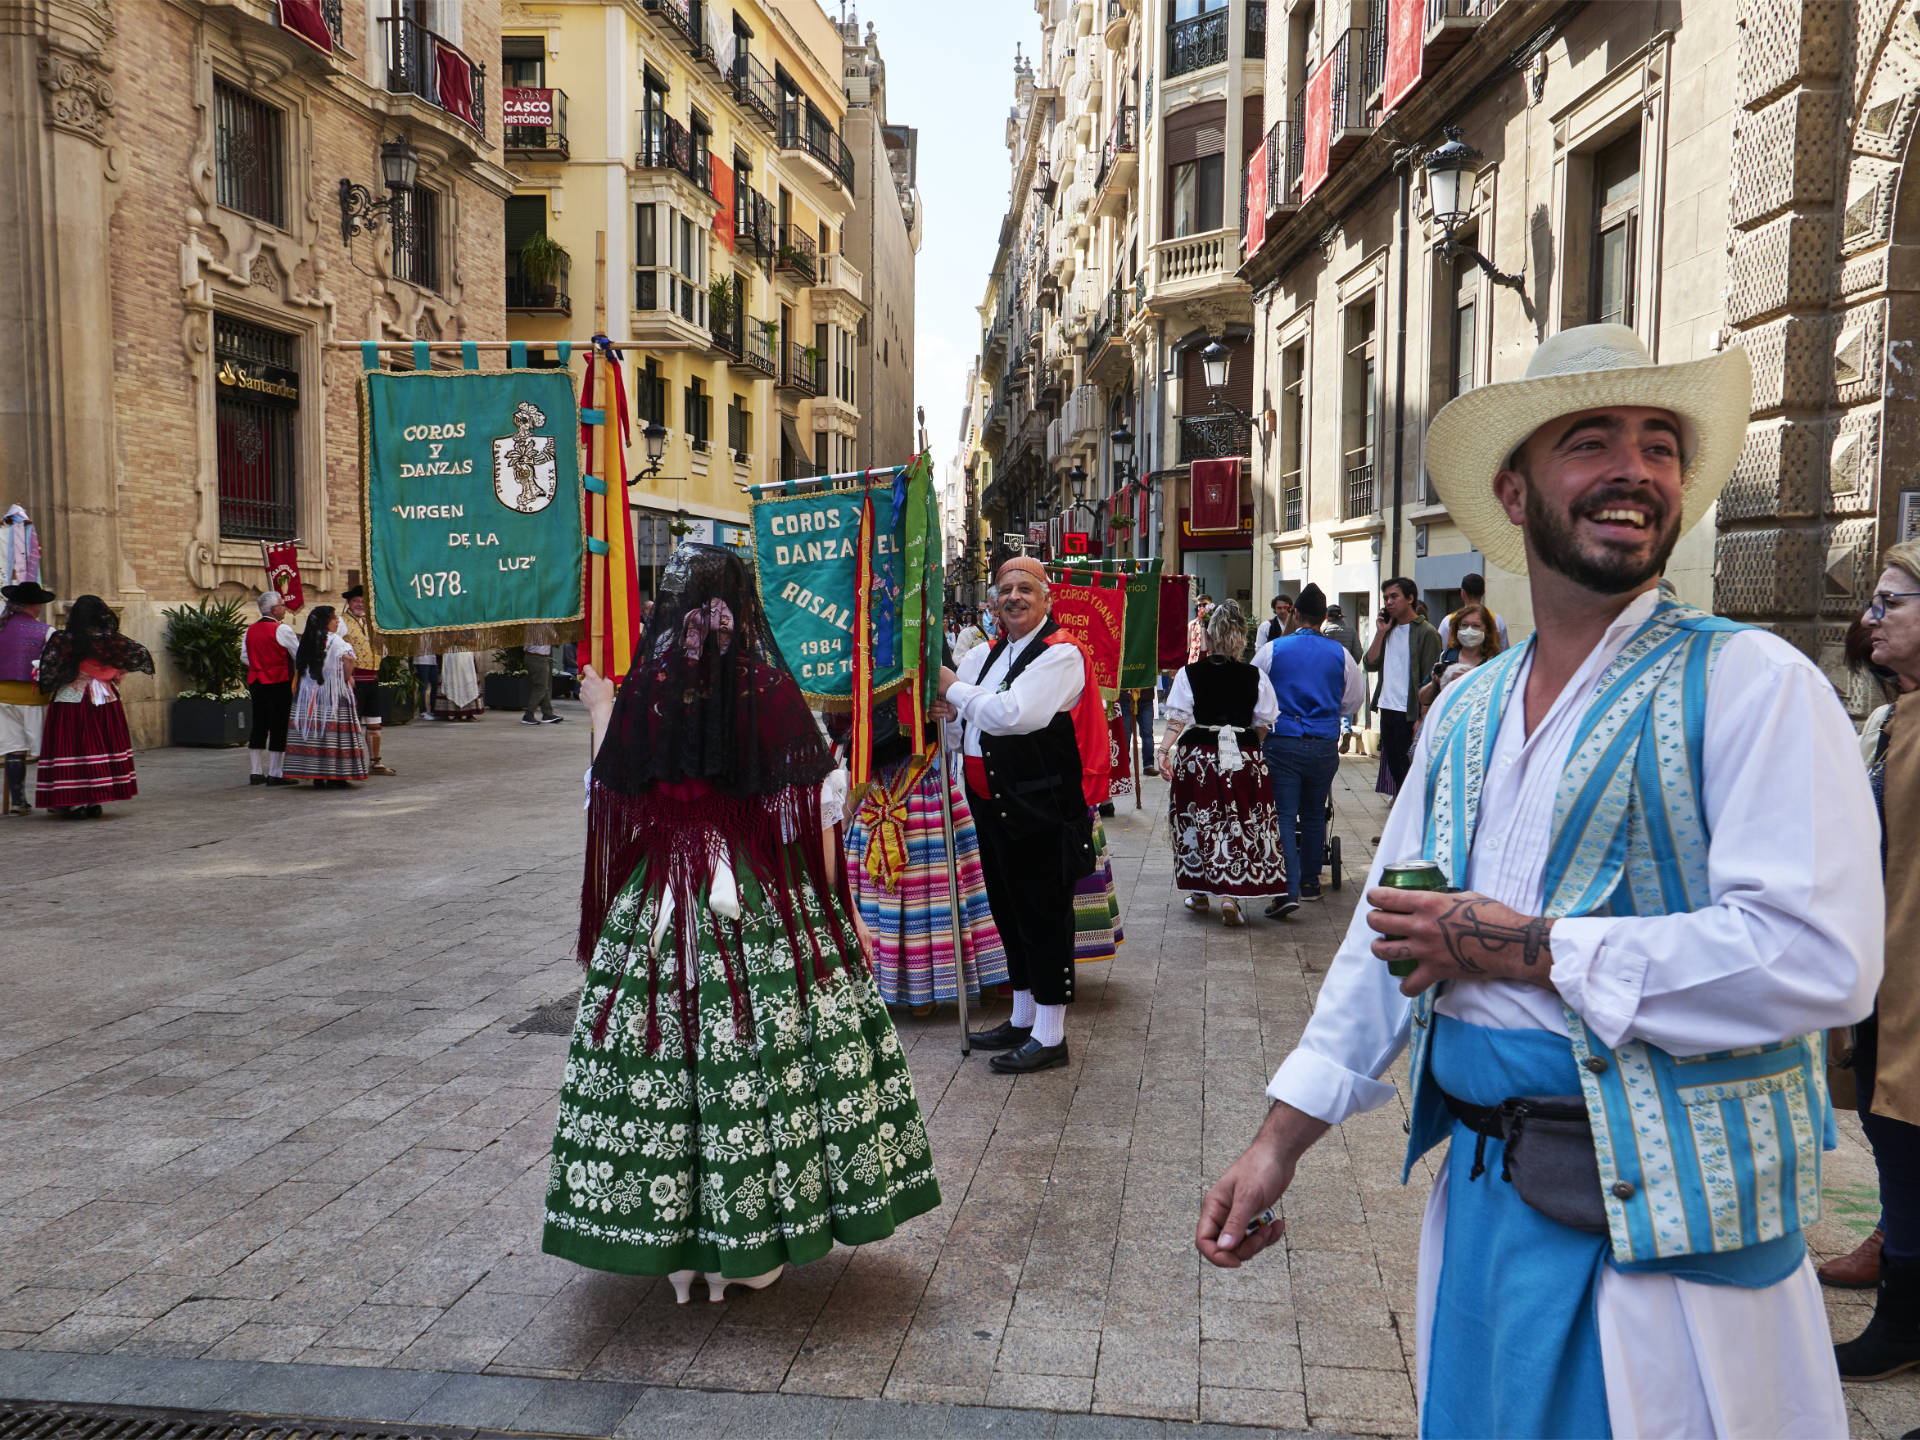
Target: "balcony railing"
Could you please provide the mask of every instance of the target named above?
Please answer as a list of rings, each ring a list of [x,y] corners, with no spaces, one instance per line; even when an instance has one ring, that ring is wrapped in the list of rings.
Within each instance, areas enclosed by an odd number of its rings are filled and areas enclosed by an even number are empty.
[[[1293,140],[1289,123],[1282,119],[1269,128],[1266,141],[1267,187],[1267,203],[1269,212],[1295,204],[1294,190],[1300,178],[1297,162],[1299,151]]]
[[[1304,85],[1294,97],[1288,151],[1289,196],[1294,200],[1298,199],[1297,191],[1304,169],[1305,117],[1306,89]]]
[[[345,46],[343,6],[343,0],[320,0],[323,18],[335,46],[340,47]]]
[[[1168,29],[1166,74],[1169,79],[1227,61],[1229,49],[1230,8],[1221,8],[1171,24]]]
[[[1298,531],[1303,528],[1304,504],[1304,491],[1297,471],[1282,477],[1282,532]]]
[[[1204,415],[1180,417],[1180,460],[1182,464],[1198,459],[1249,457],[1251,453],[1251,425],[1236,415]]]
[[[730,78],[731,87],[736,98],[772,133],[777,133],[779,125],[779,95],[775,80],[758,60],[747,52],[736,55]]]
[[[643,10],[659,15],[690,44],[699,40],[699,31],[694,19],[690,0],[643,0]]]
[[[731,326],[710,329],[711,350],[736,362],[742,358],[745,337],[737,316]]]
[[[750,246],[764,265],[770,264],[778,249],[777,210],[762,195],[746,186],[737,186],[735,194],[735,218],[737,243],[743,247]]]
[[[507,125],[503,131],[503,146],[510,155],[569,157],[567,128],[567,98],[565,90],[555,89],[551,91],[552,121],[547,125]]]
[[[506,259],[506,309],[513,311],[570,314],[570,256],[563,251],[556,257],[550,273],[532,275],[519,252],[508,252]]]
[[[796,274],[807,286],[816,283],[818,270],[816,241],[796,225],[780,226],[775,271]]]
[[[1369,31],[1362,27],[1353,27],[1342,34],[1323,63],[1331,67],[1329,114],[1329,143],[1340,141],[1343,133],[1363,132],[1372,128],[1368,118],[1367,102],[1369,94],[1366,77]]]
[[[821,394],[821,358],[816,354],[809,356],[808,348],[790,340],[785,346],[785,362],[779,385],[813,396]]]
[[[1137,107],[1129,105],[1118,108],[1103,149],[1101,163],[1095,189],[1103,189],[1118,157],[1137,154],[1138,143],[1137,126]]]
[[[1387,42],[1388,0],[1369,0],[1368,21],[1361,87],[1362,93],[1371,105],[1373,98],[1384,89],[1385,61]]]
[[[485,69],[444,37],[405,16],[380,17],[387,63],[386,88],[389,93],[416,95],[485,134]]]
[[[1245,45],[1245,59],[1264,59],[1266,52],[1266,33],[1267,7],[1263,0],[1248,0]]]
[[[1361,518],[1371,515],[1375,511],[1374,488],[1374,464],[1367,451],[1350,452],[1349,461],[1356,455],[1369,455],[1362,463],[1349,463],[1345,470],[1345,518]]]
[[[667,170],[685,177],[704,193],[711,194],[712,178],[705,144],[696,144],[696,135],[680,122],[659,112],[643,112],[641,118],[640,141],[636,159],[636,168]]]
[[[1152,249],[1155,287],[1212,280],[1230,273],[1238,266],[1240,235],[1237,229],[1222,229],[1159,243]]]
[[[1451,20],[1479,20],[1490,14],[1498,7],[1500,0],[1426,0],[1425,15],[1425,31],[1430,36]]]
[[[779,363],[776,340],[756,323],[750,321],[743,351],[739,358],[745,366],[759,371],[768,377],[777,379],[779,374]]]
[[[815,112],[804,110],[797,98],[789,96],[782,104],[779,132],[779,142],[783,150],[796,150],[807,154],[828,169],[851,196],[855,184],[853,159],[839,135]]]

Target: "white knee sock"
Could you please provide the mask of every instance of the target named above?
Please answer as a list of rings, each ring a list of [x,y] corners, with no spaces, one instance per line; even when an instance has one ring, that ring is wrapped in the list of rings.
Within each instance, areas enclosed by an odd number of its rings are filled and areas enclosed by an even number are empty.
[[[1013,998],[1013,1012],[1010,1023],[1017,1026],[1030,1027],[1034,1022],[1036,1004],[1032,990],[1015,990]]]
[[[1064,1019],[1067,1006],[1062,1005],[1035,1005],[1032,1039],[1041,1045],[1054,1046],[1064,1043]]]
[[[269,751],[268,756],[268,774],[275,778],[283,778],[284,762],[285,756],[283,751]]]
[[[249,749],[250,774],[256,776],[264,775],[265,771],[266,751],[258,749]]]

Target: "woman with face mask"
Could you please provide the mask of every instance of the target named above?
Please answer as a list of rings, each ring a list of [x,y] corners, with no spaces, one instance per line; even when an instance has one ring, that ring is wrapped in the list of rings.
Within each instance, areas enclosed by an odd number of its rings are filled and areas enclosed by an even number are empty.
[[[1434,703],[1441,692],[1500,651],[1499,634],[1489,614],[1482,605],[1470,603],[1457,612],[1452,633],[1454,646],[1445,651],[1435,665],[1428,681],[1421,689],[1419,698],[1423,712]]]

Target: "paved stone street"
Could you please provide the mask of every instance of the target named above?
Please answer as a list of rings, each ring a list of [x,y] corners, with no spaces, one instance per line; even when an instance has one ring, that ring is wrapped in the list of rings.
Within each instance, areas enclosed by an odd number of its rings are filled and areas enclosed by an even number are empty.
[[[1283,925],[1257,919],[1237,932],[1183,912],[1172,891],[1160,786],[1110,824],[1128,941],[1116,963],[1086,968],[1068,1026],[1073,1066],[1014,1082],[959,1054],[952,1007],[902,1025],[946,1200],[885,1244],[837,1252],[761,1293],[677,1308],[667,1283],[589,1273],[538,1252],[546,1163],[565,1038],[514,1029],[579,983],[568,949],[577,900],[586,724],[573,724],[530,731],[497,713],[474,725],[414,724],[386,741],[400,774],[343,794],[249,789],[239,752],[150,751],[139,756],[142,797],[97,822],[0,821],[16,873],[35,882],[9,899],[0,1048],[0,1395],[263,1410],[594,1434],[640,1434],[676,1417],[709,1433],[1110,1435],[1159,1432],[1161,1421],[1396,1434],[1412,1432],[1414,1263],[1426,1184],[1398,1185],[1403,1109],[1395,1105],[1346,1125],[1310,1155],[1285,1203],[1287,1246],[1239,1273],[1204,1267],[1190,1243],[1198,1197],[1259,1123],[1264,1081],[1298,1035],[1355,894],[1351,886]],[[1849,1116],[1814,1244],[1824,1255],[1847,1249],[1873,1222],[1872,1170]],[[1384,812],[1368,762],[1354,760],[1335,799],[1351,877],[1360,875]],[[1853,1389],[1856,1434],[1889,1436],[1920,1424],[1920,1379]],[[1836,1329],[1858,1330],[1869,1296],[1834,1297]]]

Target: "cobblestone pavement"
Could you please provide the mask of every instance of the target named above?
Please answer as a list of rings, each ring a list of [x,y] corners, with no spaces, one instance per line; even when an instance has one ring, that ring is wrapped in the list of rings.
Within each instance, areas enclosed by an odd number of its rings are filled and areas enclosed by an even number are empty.
[[[1355,895],[1351,886],[1286,922],[1230,930],[1178,908],[1157,781],[1110,824],[1128,939],[1118,961],[1084,970],[1068,1027],[1073,1065],[1015,1082],[959,1055],[951,1006],[902,1025],[946,1200],[884,1244],[833,1253],[762,1293],[677,1308],[665,1283],[588,1272],[539,1254],[540,1214],[564,1039],[512,1028],[579,983],[567,951],[577,903],[585,724],[527,730],[497,713],[474,725],[418,724],[388,736],[399,775],[344,793],[249,789],[237,752],[142,753],[140,798],[96,822],[0,821],[15,873],[36,880],[10,897],[0,964],[0,1393],[28,1398],[161,1403],[606,1433],[691,1418],[707,1433],[1111,1435],[1196,1432],[1208,1424],[1400,1434],[1411,1432],[1414,1263],[1427,1174],[1401,1188],[1402,1107],[1353,1120],[1311,1152],[1285,1204],[1287,1246],[1238,1273],[1204,1267],[1190,1244],[1197,1199],[1258,1125],[1264,1080],[1297,1037]],[[1849,1248],[1874,1220],[1872,1169],[1849,1117],[1814,1246],[1824,1255]],[[1350,875],[1360,875],[1384,813],[1368,761],[1344,767],[1335,802]],[[1920,1379],[1853,1389],[1855,1433],[1893,1436],[1920,1423]],[[1863,1325],[1870,1296],[1831,1297],[1839,1334]]]

